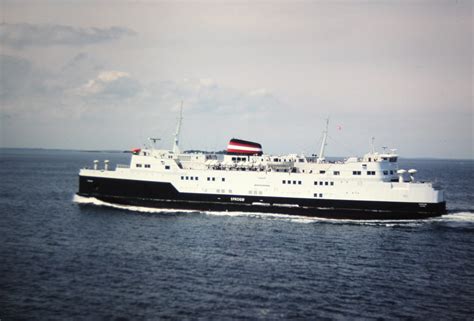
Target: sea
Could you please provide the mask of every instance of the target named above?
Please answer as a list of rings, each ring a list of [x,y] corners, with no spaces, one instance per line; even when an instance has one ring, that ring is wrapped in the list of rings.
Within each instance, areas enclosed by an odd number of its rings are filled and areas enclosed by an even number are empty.
[[[75,197],[79,169],[91,165],[94,159],[109,159],[112,165],[128,163],[130,155],[125,153],[19,149],[0,149],[0,320],[343,320],[474,320],[474,160],[400,159],[401,168],[418,168],[418,179],[434,181],[446,190],[448,214],[433,219],[396,221],[368,221],[334,220],[234,212],[212,212],[180,211],[114,206],[94,200]]]

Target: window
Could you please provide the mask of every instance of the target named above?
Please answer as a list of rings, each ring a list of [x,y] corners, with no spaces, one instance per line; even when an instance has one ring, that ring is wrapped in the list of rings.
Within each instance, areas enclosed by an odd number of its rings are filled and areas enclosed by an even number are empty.
[[[294,179],[293,184],[296,184],[296,180],[295,181]]]
[[[298,181],[298,184],[301,185],[303,183],[300,181]]]
[[[353,171],[353,175],[361,175],[361,171]]]
[[[145,168],[149,168],[152,167],[148,164],[145,164],[144,166]]]
[[[142,166],[142,164],[136,164],[136,165],[137,168],[141,168]]]
[[[383,175],[388,175],[388,171],[383,171]]]
[[[319,197],[323,197],[323,194],[321,193],[320,192]]]
[[[326,171],[324,170],[320,170],[319,173],[321,174],[325,174]]]
[[[334,170],[333,175],[338,176],[336,175],[340,175],[340,172],[339,171],[335,171]]]
[[[365,169],[367,169],[367,165],[366,164],[362,164],[362,168]]]
[[[286,180],[284,180],[283,179],[282,184],[286,184]]]
[[[232,161],[236,161],[236,157],[232,157]]]
[[[212,181],[215,181],[215,177],[212,177]]]
[[[390,157],[389,160],[389,162],[397,162],[397,157]]]
[[[332,186],[334,186],[334,182],[331,181],[330,184]]]
[[[325,184],[327,186],[330,184],[326,181]]]
[[[181,176],[181,180],[184,180],[184,176]]]
[[[195,177],[195,180],[198,180],[198,177]]]
[[[314,197],[317,197],[319,195],[316,193],[314,193]]]
[[[186,180],[189,180],[189,178],[190,177],[186,176]]]
[[[169,164],[168,166],[167,164],[165,167],[165,170],[169,170],[170,168]]]
[[[367,175],[375,175],[375,171],[369,171],[368,170]]]
[[[318,182],[316,181],[314,181],[314,185],[318,185]]]
[[[225,182],[225,178],[222,178],[222,182]]]
[[[394,173],[394,171],[392,170],[390,170],[390,175],[393,175]]]
[[[193,178],[191,175],[190,180],[194,180],[194,176]]]
[[[319,185],[323,185],[323,182],[321,181],[320,180]]]
[[[210,177],[207,177],[207,181],[210,181]]]

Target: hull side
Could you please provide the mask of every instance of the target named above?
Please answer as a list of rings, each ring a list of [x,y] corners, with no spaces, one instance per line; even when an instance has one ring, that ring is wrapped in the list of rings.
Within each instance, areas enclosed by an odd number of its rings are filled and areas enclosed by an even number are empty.
[[[420,204],[421,203],[390,202],[342,200],[324,199],[290,198],[258,196],[198,193],[180,193],[171,183],[79,176],[79,196],[94,197],[103,201],[118,204],[162,208],[180,209],[204,211],[235,211],[284,214],[343,219],[417,219],[438,216],[446,213],[445,202]]]

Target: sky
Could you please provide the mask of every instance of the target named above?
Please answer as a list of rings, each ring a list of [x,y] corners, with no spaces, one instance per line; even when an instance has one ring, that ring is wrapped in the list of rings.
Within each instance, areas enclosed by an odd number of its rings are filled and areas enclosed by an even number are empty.
[[[149,137],[161,137],[160,147],[171,148],[179,107],[182,100],[184,117],[180,142],[183,149],[223,150],[231,138],[245,139],[261,143],[265,153],[318,153],[326,118],[330,118],[327,156],[361,155],[368,151],[374,136],[376,149],[396,148],[400,156],[474,159],[473,54],[473,1],[467,1],[168,1],[44,1],[4,0],[0,2],[0,147],[127,150],[144,145]]]

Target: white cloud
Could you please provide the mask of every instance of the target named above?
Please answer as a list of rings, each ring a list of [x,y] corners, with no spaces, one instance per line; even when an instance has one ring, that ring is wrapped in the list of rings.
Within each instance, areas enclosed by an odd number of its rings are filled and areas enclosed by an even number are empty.
[[[132,97],[141,92],[142,87],[138,81],[132,77],[129,73],[121,71],[106,70],[100,72],[94,79],[90,79],[83,85],[73,90],[72,92],[86,98],[100,99],[104,99],[108,100],[113,99],[120,99]]]

